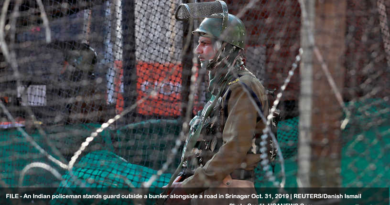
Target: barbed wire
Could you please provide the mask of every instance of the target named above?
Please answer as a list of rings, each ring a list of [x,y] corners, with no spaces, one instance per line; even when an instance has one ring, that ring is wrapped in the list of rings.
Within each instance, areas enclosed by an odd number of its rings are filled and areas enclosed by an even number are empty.
[[[386,60],[389,68],[390,42],[385,2],[381,0],[376,0],[377,10],[370,11],[379,13],[380,27],[383,43],[374,44],[370,49],[380,52],[383,45],[386,51],[373,57],[367,64],[361,65],[363,73],[368,77],[360,81],[353,88],[365,90],[362,95],[358,95],[351,90],[352,98],[347,100],[343,96],[341,92],[337,87],[324,56],[314,42],[309,41],[310,46],[314,47],[314,56],[320,63],[321,68],[333,93],[346,116],[340,124],[341,129],[345,131],[351,130],[347,146],[342,148],[348,151],[352,150],[362,142],[361,137],[369,147],[381,146],[381,150],[377,158],[371,159],[369,150],[362,152],[353,160],[349,163],[351,167],[355,167],[357,175],[355,182],[349,183],[350,187],[358,183],[374,168],[370,166],[362,169],[355,166],[361,157],[366,158],[372,164],[379,163],[385,156],[387,145],[381,145],[382,140],[378,138],[371,142],[364,132],[361,136],[354,138],[353,134],[364,129],[353,124],[356,120],[369,118],[374,119],[364,125],[371,130],[379,137],[388,136],[390,129],[384,130],[380,127],[387,120],[381,117],[390,113],[390,108],[384,108],[374,113],[369,109],[382,106],[381,101],[367,101],[360,107],[361,102],[374,98],[386,88],[376,82],[387,73],[382,69],[373,69],[379,61]],[[120,114],[111,117],[103,123],[86,137],[72,155],[68,164],[60,151],[53,151],[54,155],[50,154],[48,149],[57,149],[50,141],[46,142],[50,148],[43,148],[33,136],[20,127],[15,128],[24,138],[11,138],[2,142],[2,147],[23,142],[24,139],[36,150],[51,162],[58,165],[60,169],[55,168],[46,163],[32,162],[27,164],[21,172],[15,170],[14,174],[20,175],[19,186],[23,185],[24,178],[32,168],[51,169],[50,173],[62,182],[68,179],[58,178],[60,172],[65,169],[71,175],[74,182],[83,184],[73,172],[80,167],[76,164],[87,149],[97,150],[104,145],[94,146],[92,142],[103,135],[103,131],[128,114],[134,111],[139,105],[143,104],[148,100],[157,98],[158,93],[179,68],[176,64],[161,81],[144,97],[123,110]],[[44,11],[56,6],[44,6],[41,0],[37,0],[38,8],[31,8],[36,12],[40,11],[45,31],[45,41],[38,40],[16,45],[14,37],[17,29],[19,32],[26,29],[15,27],[17,18],[31,15],[31,11],[16,13],[11,13],[10,24],[5,26],[6,16],[10,0],[5,0],[0,18],[0,42],[3,55],[13,70],[13,77],[0,77],[0,83],[16,79],[19,88],[23,74],[16,69],[23,64],[28,64],[31,60],[44,58],[45,53],[36,55],[32,58],[27,56],[16,57],[15,49],[25,46],[36,46],[48,43],[54,38],[50,32],[49,18]],[[265,155],[265,140],[270,136],[277,147],[278,158],[281,168],[281,183],[275,173],[270,172],[269,163],[262,154],[260,169],[266,169],[265,176],[274,186],[284,188],[286,184],[286,177],[296,174],[295,170],[286,170],[282,150],[286,145],[277,141],[272,136],[272,131],[268,129],[277,107],[281,104],[291,80],[301,60],[301,56],[304,51],[300,48],[292,67],[288,66],[287,75],[283,80],[278,90],[279,91],[273,103],[268,116],[263,116],[263,121],[267,126],[263,133],[260,151]],[[184,119],[181,119],[181,130],[179,135],[174,141],[173,148],[168,150],[156,173],[140,185],[144,188],[151,187],[154,182],[159,181],[160,177],[169,170],[170,166],[175,163],[176,156],[188,133],[188,125],[193,109],[188,109]],[[189,107],[193,107],[195,95],[199,96],[203,70],[192,67],[191,72],[191,83],[189,95]],[[171,60],[176,53],[175,40],[179,34],[174,32],[176,23],[172,15],[167,21],[170,30],[169,43],[170,47],[166,47]],[[15,125],[17,123],[11,111],[4,102],[0,100],[0,106],[7,118]],[[20,159],[31,159],[30,155],[15,153],[8,159],[0,159],[0,163]],[[239,10],[237,16],[246,14],[249,9],[254,7],[260,1],[250,0],[244,8]],[[112,176],[122,181],[124,185],[133,189],[137,186],[125,176],[121,175]],[[41,136],[47,137],[46,128],[34,123],[34,128],[36,128]],[[28,104],[24,109],[35,123],[37,118]],[[354,44],[353,32],[348,32],[346,44]],[[176,3],[172,0],[168,3],[169,13],[174,12]],[[10,31],[11,44],[6,43],[5,39],[7,27]],[[380,174],[371,180],[371,185],[376,183],[386,174]],[[61,99],[53,99],[46,105],[54,105],[61,103]],[[374,18],[370,17],[367,27],[376,26]],[[83,100],[88,103],[100,99],[100,97],[93,97]],[[69,102],[76,102],[76,96],[65,96]],[[301,7],[303,17],[301,26],[305,26],[305,9]],[[53,81],[56,85],[67,86],[69,83]],[[72,86],[82,86],[84,82],[72,82]],[[7,187],[7,182],[0,180],[0,186]],[[288,32],[286,25],[281,29],[282,33]],[[1,176],[6,178],[12,175],[5,172]],[[188,40],[185,40],[185,47],[193,43]],[[310,32],[308,38],[313,40],[314,33]],[[148,2],[159,8],[158,2]],[[384,97],[380,99],[388,103],[389,98]],[[93,183],[101,183],[105,180],[94,180]],[[120,143],[115,143],[114,147],[124,146]],[[198,63],[194,54],[193,64]],[[61,139],[66,139],[66,135],[57,137]],[[120,51],[120,45],[113,45]],[[354,116],[356,111],[362,116]],[[90,39],[94,39],[95,35],[91,34]],[[83,38],[81,34],[74,38]],[[132,147],[135,143],[125,145]],[[364,57],[361,51],[358,56]],[[92,19],[92,11],[88,16]],[[21,94],[26,94],[27,88]],[[0,66],[6,64],[0,62]],[[358,71],[358,68],[350,70]],[[367,32],[363,34],[369,36]]]
[[[15,29],[16,19],[18,15],[19,8],[22,2],[21,0],[17,0],[12,13],[10,31],[11,39],[10,50],[9,52],[8,47],[5,41],[4,28],[6,15],[10,1],[11,0],[5,0],[2,10],[0,22],[0,39],[1,49],[3,54],[8,62],[11,66],[14,72],[14,76],[16,80],[17,84],[17,88],[22,87],[20,80],[21,76],[18,70],[18,66],[15,52],[13,47],[15,40]],[[33,124],[38,130],[39,132],[49,145],[52,150],[60,159],[65,160],[55,146],[51,143],[46,134],[42,128],[37,121],[34,114],[30,108],[30,107],[26,106],[25,108],[31,118],[32,118]],[[64,167],[63,163],[59,161],[54,159],[51,155],[46,152],[35,143],[33,146],[48,157],[48,159],[59,165],[60,167]],[[1,106],[9,119],[15,124],[15,121],[2,102]],[[23,131],[23,136],[27,138],[30,143],[34,140],[27,134]],[[48,27],[47,30],[50,34],[50,30]],[[19,128],[19,132],[23,129]],[[50,40],[50,37],[47,39]],[[41,11],[44,12],[44,10]]]

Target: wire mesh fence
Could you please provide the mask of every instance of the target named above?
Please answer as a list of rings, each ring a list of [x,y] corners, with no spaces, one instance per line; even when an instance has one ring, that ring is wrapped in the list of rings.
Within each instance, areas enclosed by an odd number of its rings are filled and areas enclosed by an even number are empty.
[[[198,37],[190,35],[199,25],[202,19],[190,21],[179,21],[174,17],[180,3],[196,3],[192,1],[156,1],[90,0],[86,1],[58,0],[6,0],[0,4],[2,10],[0,18],[0,107],[0,145],[1,187],[54,187],[59,193],[63,187],[152,187],[161,187],[167,184],[180,161],[181,154],[188,131],[188,121],[203,109],[212,96],[208,91],[209,77],[200,71],[200,62],[193,51],[198,43]],[[257,77],[268,91],[270,113],[278,112],[276,137],[279,148],[273,170],[268,162],[256,165],[254,182],[256,187],[387,187],[390,183],[389,150],[390,138],[389,73],[390,65],[389,2],[381,0],[355,0],[328,1],[282,0],[277,1],[259,0],[226,0],[229,13],[238,16],[246,26],[247,37],[243,60],[247,69]]]

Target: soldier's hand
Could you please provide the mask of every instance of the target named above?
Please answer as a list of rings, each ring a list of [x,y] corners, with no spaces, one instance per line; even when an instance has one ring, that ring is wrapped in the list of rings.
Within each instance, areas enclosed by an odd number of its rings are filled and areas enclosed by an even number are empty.
[[[176,178],[169,189],[167,193],[169,195],[173,189],[177,187],[181,187],[181,182],[180,182],[182,177],[180,176],[176,177]],[[162,187],[166,189],[167,187],[168,189],[168,185]]]
[[[180,182],[182,178],[181,176],[178,176],[174,181],[168,191],[168,195],[186,195],[186,192],[181,188],[182,186],[182,182]],[[167,197],[169,198],[165,201],[164,205],[176,205],[180,204],[181,205],[188,204],[190,203],[190,199],[182,200],[184,199],[178,198],[173,198]],[[165,188],[169,188],[166,186],[162,187]]]

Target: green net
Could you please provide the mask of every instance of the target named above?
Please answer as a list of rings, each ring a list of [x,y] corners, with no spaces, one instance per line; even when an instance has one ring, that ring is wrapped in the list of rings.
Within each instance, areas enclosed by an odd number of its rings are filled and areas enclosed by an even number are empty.
[[[25,186],[52,187],[56,187],[61,182],[53,176],[44,171],[34,168],[28,172],[20,185],[19,182],[21,176],[20,173],[26,166],[32,162],[45,162],[59,170],[61,174],[65,174],[65,171],[57,165],[49,160],[35,147],[17,130],[11,130],[7,131],[2,131],[1,139],[4,145],[2,146],[1,159],[2,178],[8,186],[12,187]],[[47,137],[53,145],[63,153],[63,157],[69,160],[77,150],[76,144],[81,144],[93,129],[97,129],[101,125],[97,124],[85,124],[81,125],[62,126],[48,130],[46,138]],[[92,143],[93,149],[103,149],[113,151],[111,136],[108,131],[104,131],[99,137],[93,145]],[[50,155],[55,155],[44,137],[36,130],[26,131],[32,138],[42,149],[47,150]]]
[[[388,166],[389,159],[384,156],[388,150],[388,145],[390,142],[390,134],[388,130],[390,126],[390,122],[385,120],[376,129],[364,130],[356,134],[352,133],[349,126],[342,133],[343,138],[342,141],[343,145],[341,161],[341,166],[342,187],[385,187],[389,184],[390,172]],[[141,188],[141,185],[151,179],[152,176],[157,176],[157,170],[144,166],[135,165],[113,153],[108,151],[95,151],[83,157],[77,165],[73,174],[90,188]],[[297,187],[297,152],[298,130],[299,118],[295,118],[279,122],[278,129],[278,138],[284,158],[286,181],[286,187]],[[160,137],[164,137],[164,126],[169,125],[179,127],[178,122],[157,120],[129,125],[119,130],[119,132],[128,129],[127,133],[135,134],[142,131],[145,140],[156,134]],[[359,111],[364,103],[355,103],[355,107],[357,111],[351,119],[356,119],[355,123],[369,123],[373,117],[379,117],[382,111],[388,107],[387,103],[379,99],[369,99],[368,101],[377,105],[368,112],[364,114]],[[272,187],[272,184],[265,177],[265,172],[260,165],[255,170],[256,177],[255,182],[255,187]],[[168,183],[171,175],[170,173],[163,173],[151,186],[151,188],[162,187]],[[64,177],[65,181],[59,186],[64,187],[74,187],[77,194],[78,183],[68,175]],[[276,165],[275,170],[275,175],[281,177],[280,165]],[[382,140],[378,140],[376,133],[381,133],[383,137]],[[381,116],[381,119],[389,119],[388,113],[387,116]],[[149,128],[145,134],[145,126]],[[61,193],[61,187],[56,192]],[[131,135],[126,135],[131,139]],[[152,191],[153,194],[159,194]],[[166,146],[165,148],[160,151],[166,150]]]
[[[174,13],[180,4],[194,2],[185,0],[157,1],[97,0],[50,0],[44,1],[20,0],[12,1],[1,1],[0,38],[0,187],[52,187],[58,193],[88,191],[78,188],[138,188],[144,185],[156,188],[166,185],[180,160],[183,142],[178,139],[187,126],[187,121],[202,109],[211,95],[206,91],[210,79],[199,72],[199,61],[193,51],[197,44],[197,37],[190,38],[186,35],[199,26],[200,20],[189,22],[176,21]],[[330,23],[315,24],[316,45],[323,58],[323,63],[313,54],[314,67],[326,66],[331,76],[326,76],[323,67],[312,74],[312,84],[319,83],[323,86],[306,85],[303,79],[306,67],[297,56],[301,49],[315,48],[304,45],[310,40],[302,33],[305,28],[304,9],[300,0],[226,0],[230,14],[239,15],[247,30],[247,40],[243,60],[246,66],[262,83],[270,93],[269,105],[277,101],[280,118],[276,132],[281,155],[277,156],[271,176],[268,168],[260,163],[255,170],[255,187],[279,187],[285,176],[285,187],[298,187],[299,163],[313,153],[299,154],[303,131],[322,131],[322,140],[311,141],[310,147],[322,146],[325,150],[340,144],[340,163],[334,171],[341,178],[340,187],[388,187],[390,183],[390,145],[389,73],[390,65],[389,2],[382,0],[335,0],[336,8],[325,6],[331,1],[317,1],[316,21],[329,20],[335,28],[329,28]],[[315,99],[311,115],[326,114],[321,117],[305,118],[304,105],[299,105],[308,97]],[[324,169],[312,171],[314,178],[331,181],[324,176]],[[53,204],[67,204],[73,201],[54,200]],[[344,8],[337,16],[331,12],[337,8]],[[309,86],[313,91],[308,95],[302,92]],[[343,52],[340,56],[329,58],[339,50]],[[327,141],[329,136],[338,136],[337,140]],[[340,31],[342,35],[336,38],[331,35]],[[189,108],[191,93],[194,106]],[[331,85],[334,80],[336,85],[336,92]],[[203,79],[200,84],[194,82],[198,79]],[[308,121],[314,123],[306,127]],[[315,157],[309,162],[317,162]],[[67,169],[72,165],[72,173]],[[191,85],[196,91],[191,92]],[[200,3],[208,0],[195,1]]]
[[[100,145],[104,151],[96,151],[88,154],[80,159],[76,166],[75,174],[85,180],[90,178],[94,181],[104,182],[105,175],[110,174],[112,169],[113,176],[117,175],[125,177],[116,180],[122,180],[126,178],[138,188],[142,182],[146,182],[162,166],[153,167],[157,162],[161,162],[168,154],[180,132],[181,126],[178,120],[150,120],[143,122],[128,125],[116,130],[106,130],[96,140],[96,145]],[[389,172],[381,173],[381,171],[386,169],[388,159],[384,156],[388,148],[389,133],[385,131],[390,127],[390,120],[384,120],[374,129],[365,130],[355,133],[351,133],[351,127],[347,126],[342,135],[343,150],[342,173],[346,182],[342,184],[353,186],[349,181],[356,178],[355,173],[366,176],[367,181],[362,183],[371,182],[373,173],[377,172],[378,180],[373,185],[380,186],[389,182],[385,180],[380,180],[384,175],[388,176]],[[298,132],[299,118],[294,118],[278,122],[278,139],[288,171],[286,175],[293,176],[297,169],[296,162],[297,158]],[[62,128],[50,134],[49,137],[56,138],[67,130],[71,130],[72,138],[63,136],[64,140],[56,142],[62,145],[63,149],[70,150],[65,145],[71,145],[83,142],[90,130],[99,126],[90,124],[79,127],[71,126]],[[376,116],[382,119],[389,118],[388,114],[380,113],[388,107],[387,103],[381,100],[370,99],[369,102],[377,104],[377,106],[364,114],[358,112],[350,119],[355,119],[354,123],[365,124],[374,121]],[[9,131],[4,137],[14,136],[20,138],[20,142],[7,147],[5,153],[16,153],[21,155],[25,153],[37,153],[39,152],[22,139],[18,131]],[[30,162],[26,160],[21,160],[16,163],[11,155],[4,155],[3,160],[9,159],[8,163],[4,163],[4,170],[8,171],[10,177],[16,169],[20,171]],[[111,140],[117,137],[121,138],[120,149],[114,149]],[[8,181],[10,185],[17,186],[17,177]],[[36,132],[30,135],[43,140]],[[160,179],[162,185],[168,177],[165,176]],[[376,138],[377,134],[382,134],[382,141]],[[355,103],[357,111],[362,103]],[[118,183],[118,187],[123,186],[125,182]],[[281,168],[276,165],[276,173]],[[170,141],[170,143],[161,143],[161,141]],[[49,147],[42,147],[49,150]],[[99,177],[101,180],[94,179]],[[70,151],[69,155],[74,153]],[[116,165],[117,161],[121,163]],[[134,175],[130,173],[139,173]],[[127,158],[119,156],[127,156]]]

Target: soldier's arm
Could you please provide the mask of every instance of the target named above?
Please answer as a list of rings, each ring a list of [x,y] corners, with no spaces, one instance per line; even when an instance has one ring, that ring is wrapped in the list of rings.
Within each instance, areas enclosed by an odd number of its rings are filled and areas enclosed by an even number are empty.
[[[194,193],[198,193],[203,191],[209,187],[214,187],[219,185],[223,180],[227,176],[236,169],[245,168],[245,164],[242,163],[246,157],[248,151],[252,145],[252,140],[256,126],[257,114],[255,107],[252,103],[250,98],[247,94],[242,86],[238,83],[231,87],[231,94],[228,103],[228,115],[224,129],[223,134],[224,145],[219,150],[205,165],[204,167],[200,167],[196,169],[194,175],[183,182],[182,187],[187,188],[191,188],[189,192]]]

